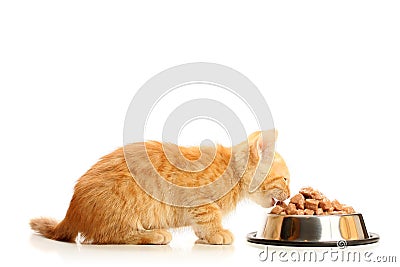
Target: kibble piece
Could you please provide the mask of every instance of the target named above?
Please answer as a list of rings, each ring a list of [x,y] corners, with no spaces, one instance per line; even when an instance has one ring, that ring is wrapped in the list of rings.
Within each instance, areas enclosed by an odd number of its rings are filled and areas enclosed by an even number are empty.
[[[324,197],[322,193],[316,190],[313,190],[311,193],[311,198],[314,199],[318,200],[322,200]]]
[[[334,207],[332,207],[327,210],[328,213],[332,213],[334,211]]]
[[[303,205],[305,205],[305,201],[303,201],[297,204],[296,205],[297,208],[303,210],[304,210],[305,206]]]
[[[318,208],[315,213],[317,215],[323,215],[324,212],[322,208]]]
[[[304,215],[305,214],[304,210],[299,210],[301,209],[297,210],[297,215]]]
[[[306,215],[314,215],[314,210],[306,209],[304,211],[305,216]]]
[[[298,209],[302,209],[303,211],[304,207],[305,199],[303,195],[299,193],[295,195],[290,199],[290,203],[296,204],[296,206]]]
[[[310,209],[316,211],[318,208],[319,202],[318,200],[310,199],[306,199],[305,202],[305,207],[306,209]]]
[[[332,204],[330,200],[326,198],[322,199],[319,203],[320,208],[321,208],[325,211],[330,210],[328,209],[332,208]]]
[[[335,199],[336,200],[331,201],[333,202],[331,203],[335,211],[341,211],[343,209],[342,205],[339,201]]]
[[[299,193],[295,195],[290,199],[290,203],[297,204],[300,202],[305,200],[304,196],[301,194]]]
[[[354,211],[353,207],[345,205],[342,206],[343,211],[347,213],[348,214],[350,214],[355,213],[355,209]]]
[[[301,195],[302,194],[305,198],[311,198],[311,192],[315,190],[311,187],[305,187],[303,188],[299,191]]]
[[[280,206],[275,206],[271,211],[270,213],[275,214],[279,214],[283,211],[285,210]]]
[[[297,212],[296,205],[292,203],[289,203],[288,207],[286,211],[288,215],[297,215]]]
[[[288,206],[287,205],[286,203],[282,201],[278,201],[276,204],[277,206],[281,206],[284,210],[286,210]]]
[[[284,211],[283,211],[279,214],[282,215],[286,215],[288,214]]]

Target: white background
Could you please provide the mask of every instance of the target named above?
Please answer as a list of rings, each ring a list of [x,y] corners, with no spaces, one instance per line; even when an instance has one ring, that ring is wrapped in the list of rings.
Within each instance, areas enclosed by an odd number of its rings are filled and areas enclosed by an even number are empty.
[[[2,220],[1,261],[16,264],[22,262],[52,266],[92,264],[155,264],[164,265],[180,263],[221,264],[267,264],[258,262],[259,249],[246,245],[245,234],[257,230],[265,210],[245,202],[225,221],[225,225],[236,235],[234,246],[220,247],[192,246],[196,236],[188,229],[177,232],[170,246],[152,247],[119,246],[115,247],[77,246],[44,239],[32,234],[28,226],[29,219],[38,216],[49,216],[62,219],[67,209],[75,182],[98,158],[121,145],[125,112],[136,91],[145,81],[164,69],[180,64],[199,61],[221,63],[242,72],[258,86],[269,104],[279,133],[278,150],[286,159],[292,175],[292,192],[304,185],[312,185],[330,196],[352,205],[363,214],[369,231],[380,233],[381,241],[374,251],[380,255],[397,255],[398,224],[392,215],[398,217],[399,142],[400,38],[400,5],[398,1],[196,1],[169,1],[143,1],[139,4],[126,1],[1,1],[0,6],[0,106],[1,122],[0,143]]]

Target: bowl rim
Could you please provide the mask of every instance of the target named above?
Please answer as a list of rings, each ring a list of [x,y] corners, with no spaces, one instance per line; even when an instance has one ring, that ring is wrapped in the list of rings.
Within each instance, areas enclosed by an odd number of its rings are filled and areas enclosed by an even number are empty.
[[[268,216],[285,217],[300,217],[304,218],[315,217],[329,217],[336,216],[340,217],[345,216],[362,216],[362,214],[357,212],[358,213],[344,214],[337,214],[319,215],[287,215],[289,214],[283,215],[279,214],[267,213]]]
[[[257,232],[251,232],[246,235],[247,242],[256,244],[265,245],[277,246],[300,247],[339,247],[338,242],[344,240],[320,241],[294,241],[280,240],[266,239],[261,237],[257,237]],[[369,237],[365,239],[350,240],[346,240],[346,246],[352,246],[367,245],[379,242],[380,237],[377,233],[368,232]]]

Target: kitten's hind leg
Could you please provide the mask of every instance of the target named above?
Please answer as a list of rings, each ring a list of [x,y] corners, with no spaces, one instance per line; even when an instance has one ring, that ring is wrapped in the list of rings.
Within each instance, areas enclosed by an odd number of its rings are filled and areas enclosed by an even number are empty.
[[[171,233],[169,231],[162,229],[153,229],[151,230],[142,230],[133,232],[132,235],[125,237],[119,242],[117,243],[124,244],[130,244],[143,245],[147,244],[156,245],[165,245],[169,243],[171,241],[172,237]]]

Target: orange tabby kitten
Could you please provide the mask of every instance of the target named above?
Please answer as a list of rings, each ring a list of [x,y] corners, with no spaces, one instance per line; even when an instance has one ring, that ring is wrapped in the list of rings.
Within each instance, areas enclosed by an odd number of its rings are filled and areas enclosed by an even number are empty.
[[[275,153],[272,166],[270,170],[259,187],[254,190],[249,190],[256,169],[262,155],[269,147],[267,142],[274,142],[275,130],[263,132],[256,132],[249,136],[248,140],[232,148],[228,148],[218,145],[214,151],[212,164],[200,172],[190,172],[179,169],[170,163],[163,152],[169,145],[153,141],[133,144],[118,149],[102,158],[78,180],[69,208],[64,219],[59,223],[53,219],[41,218],[32,219],[30,223],[32,229],[50,239],[73,242],[79,233],[85,238],[85,242],[96,244],[166,244],[170,242],[171,235],[167,229],[187,226],[191,226],[198,237],[197,243],[212,244],[232,244],[233,236],[230,231],[222,227],[221,222],[222,217],[235,208],[237,203],[244,198],[249,198],[264,207],[270,207],[274,205],[275,199],[284,200],[290,196],[289,185],[290,176],[286,164],[279,154]],[[137,173],[146,176],[148,166],[141,166],[141,160],[134,157],[137,150],[146,147],[150,160],[161,176],[175,184],[190,187],[195,187],[208,184],[217,179],[224,171],[233,177],[239,173],[240,165],[248,159],[247,167],[232,189],[222,197],[210,203],[194,207],[181,207],[165,204],[155,199],[149,195],[137,184],[128,168],[126,160],[137,165]],[[184,157],[190,160],[196,160],[208,154],[207,149],[201,151],[196,147],[179,147],[180,151]],[[174,196],[195,202],[199,197],[197,193],[189,196]],[[233,164],[228,166],[229,159],[233,159]],[[153,176],[149,175],[146,179],[150,181]],[[124,148],[127,159],[124,157]]]

